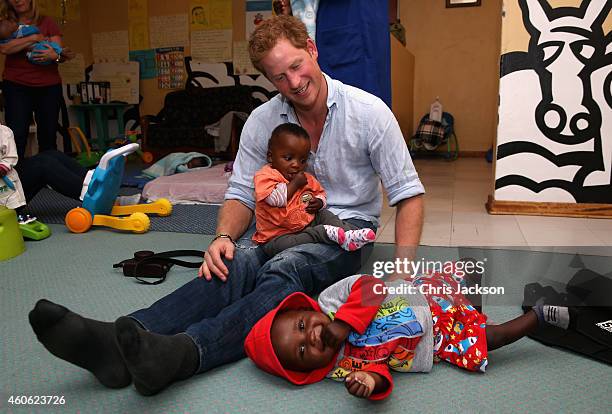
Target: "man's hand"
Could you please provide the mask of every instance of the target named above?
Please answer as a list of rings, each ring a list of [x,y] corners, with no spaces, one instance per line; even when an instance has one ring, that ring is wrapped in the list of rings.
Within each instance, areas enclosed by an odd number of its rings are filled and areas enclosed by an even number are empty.
[[[199,269],[198,274],[199,277],[203,277],[210,282],[213,274],[221,280],[225,282],[229,273],[227,268],[222,259],[223,257],[229,260],[233,260],[235,246],[231,240],[221,236],[211,243],[204,255],[204,261]]]
[[[306,212],[312,214],[316,214],[323,206],[323,202],[320,198],[314,197],[308,202],[308,204],[305,209]]]
[[[334,320],[324,328],[321,337],[325,345],[337,350],[340,346],[346,339],[350,332],[351,328],[347,323],[340,320]]]
[[[376,382],[374,375],[371,373],[364,371],[354,371],[347,376],[345,380],[345,385],[349,393],[357,397],[362,398],[366,398],[370,397],[373,392],[375,388]]]

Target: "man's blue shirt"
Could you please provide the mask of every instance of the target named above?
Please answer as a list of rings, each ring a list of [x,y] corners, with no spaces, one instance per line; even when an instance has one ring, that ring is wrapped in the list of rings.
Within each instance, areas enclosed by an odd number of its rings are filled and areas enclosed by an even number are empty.
[[[315,175],[327,193],[327,208],[341,219],[356,218],[369,221],[378,226],[382,204],[381,181],[392,206],[404,199],[424,193],[424,189],[416,172],[399,126],[393,114],[383,101],[373,95],[325,76],[328,88],[327,106],[328,112],[317,150],[310,155],[307,171]],[[238,200],[253,210],[255,206],[253,176],[267,161],[268,142],[273,129],[280,124],[288,122],[300,124],[291,103],[279,94],[253,111],[245,123],[241,136],[239,149],[225,196],[226,200]]]

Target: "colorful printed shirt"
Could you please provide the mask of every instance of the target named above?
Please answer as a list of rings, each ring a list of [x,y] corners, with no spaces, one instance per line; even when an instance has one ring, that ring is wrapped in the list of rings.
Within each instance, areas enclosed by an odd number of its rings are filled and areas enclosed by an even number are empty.
[[[371,295],[373,284],[383,282],[370,276],[356,275],[342,280],[323,291],[319,297],[318,302],[322,310],[332,318],[344,321],[354,328],[337,355],[335,367],[328,373],[327,377],[342,382],[351,371],[366,371],[375,372],[387,379],[390,385],[385,391],[371,396],[372,400],[385,399],[393,390],[393,381],[389,369],[402,372],[429,372],[433,364],[433,340],[432,319],[426,298],[418,291],[413,294],[403,294]],[[408,283],[404,281],[396,281],[385,286],[395,288]],[[378,304],[373,311],[371,306],[363,305],[375,302],[378,297]]]

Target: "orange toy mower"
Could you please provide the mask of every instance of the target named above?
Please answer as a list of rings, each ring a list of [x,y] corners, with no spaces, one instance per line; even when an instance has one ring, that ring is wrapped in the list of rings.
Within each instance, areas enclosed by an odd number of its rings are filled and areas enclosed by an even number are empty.
[[[75,208],[69,211],[65,218],[66,225],[72,233],[83,233],[87,231],[93,226],[104,226],[136,233],[144,233],[148,231],[150,226],[150,220],[147,214],[156,214],[160,216],[169,216],[172,211],[172,204],[166,199],[160,199],[152,203],[123,206],[114,205],[121,184],[125,163],[125,157],[140,148],[136,142],[116,149],[110,150],[103,155],[97,168],[88,174],[83,185],[88,187],[83,199],[82,207]]]

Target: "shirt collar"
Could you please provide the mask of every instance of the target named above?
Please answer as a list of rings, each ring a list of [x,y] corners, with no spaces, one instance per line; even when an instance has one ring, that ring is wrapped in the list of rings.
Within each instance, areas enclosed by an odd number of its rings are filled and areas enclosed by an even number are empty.
[[[328,90],[326,103],[329,113],[334,105],[336,105],[337,99],[337,87],[335,84],[333,79],[323,72],[322,73],[325,78]],[[280,115],[288,118],[291,116],[288,114],[293,114],[294,112],[293,108],[289,100],[285,97],[281,95],[282,108],[281,109]]]

